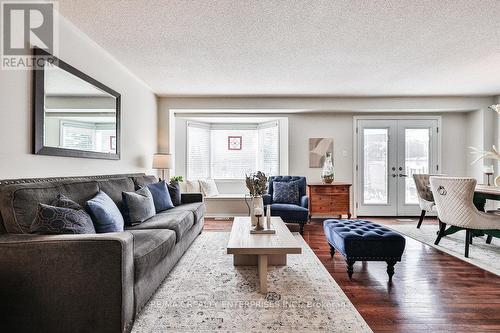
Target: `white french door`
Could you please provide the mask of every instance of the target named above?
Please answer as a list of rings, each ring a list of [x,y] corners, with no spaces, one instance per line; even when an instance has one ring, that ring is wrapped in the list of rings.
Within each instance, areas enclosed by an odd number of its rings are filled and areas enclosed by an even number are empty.
[[[416,173],[439,173],[438,161],[439,147],[437,119],[358,119],[357,124],[357,199],[357,216],[411,216],[420,214],[416,190],[412,175]]]

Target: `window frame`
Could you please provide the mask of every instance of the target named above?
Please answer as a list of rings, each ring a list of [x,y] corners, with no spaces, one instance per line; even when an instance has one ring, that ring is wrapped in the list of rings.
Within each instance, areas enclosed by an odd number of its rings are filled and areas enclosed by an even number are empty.
[[[278,174],[281,170],[281,130],[282,132],[280,120],[273,120],[260,123],[206,123],[188,120],[186,123],[186,163],[185,161],[186,169],[186,179],[192,179],[189,173],[189,161],[190,159],[188,149],[189,151],[189,127],[193,126],[197,127],[208,128],[210,133],[208,142],[209,146],[209,151],[208,155],[209,163],[208,178],[216,181],[225,182],[243,181],[245,178],[213,178],[212,169],[212,148],[211,131],[214,130],[234,129],[241,130],[255,130],[257,134],[257,140],[256,163],[257,167],[259,165],[260,153],[259,130],[271,127],[276,127],[278,132],[278,156],[277,160],[278,166],[277,165]]]

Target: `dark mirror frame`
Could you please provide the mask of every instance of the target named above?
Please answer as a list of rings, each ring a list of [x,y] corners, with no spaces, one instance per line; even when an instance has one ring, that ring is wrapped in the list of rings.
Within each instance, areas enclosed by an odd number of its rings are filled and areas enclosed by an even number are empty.
[[[121,114],[120,110],[121,106],[121,95],[117,92],[82,72],[65,62],[39,48],[34,48],[33,53],[36,58],[37,65],[33,72],[33,150],[34,154],[71,157],[120,160],[121,134]],[[45,75],[45,64],[47,61],[83,80],[103,91],[115,97],[116,103],[116,154],[70,149],[45,146],[44,143],[45,95],[44,77]]]

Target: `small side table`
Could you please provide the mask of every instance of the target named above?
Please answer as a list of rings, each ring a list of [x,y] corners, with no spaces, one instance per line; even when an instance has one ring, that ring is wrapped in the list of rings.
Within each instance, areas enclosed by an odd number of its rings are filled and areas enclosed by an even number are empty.
[[[318,183],[307,183],[309,200],[309,219],[313,215],[319,215],[331,217],[339,215],[347,215],[348,219],[351,219],[350,204],[350,191],[351,183],[343,182],[334,182],[330,184]]]

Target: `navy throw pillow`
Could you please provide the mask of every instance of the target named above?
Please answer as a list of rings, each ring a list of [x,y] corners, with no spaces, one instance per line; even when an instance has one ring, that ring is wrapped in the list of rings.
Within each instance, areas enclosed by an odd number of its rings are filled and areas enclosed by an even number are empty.
[[[118,208],[111,198],[103,191],[99,191],[97,195],[86,203],[88,211],[90,212],[97,233],[118,232],[122,232],[124,229],[124,220]]]
[[[181,195],[181,193],[180,184],[176,182],[174,183],[167,184],[168,189],[172,202],[174,206],[178,206],[182,204]]]
[[[152,194],[149,189],[145,186],[134,192],[122,192],[123,206],[123,214],[126,225],[131,225],[141,223],[155,215],[155,206]]]
[[[174,207],[169,191],[167,187],[167,184],[164,180],[159,182],[147,185],[147,187],[151,193],[153,198],[155,208],[157,213]]]
[[[30,228],[30,233],[37,234],[92,234],[96,233],[93,223],[91,218],[80,205],[60,193],[57,198],[51,205],[39,204],[36,218]]]
[[[281,203],[294,204],[298,205],[300,201],[299,194],[299,184],[296,182],[273,182],[273,203]]]

